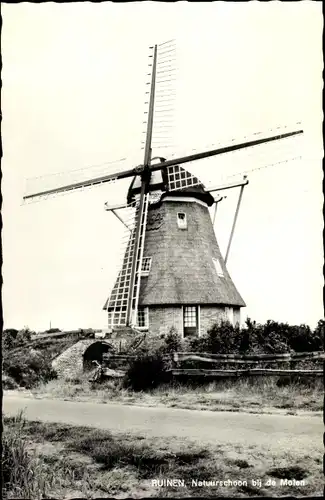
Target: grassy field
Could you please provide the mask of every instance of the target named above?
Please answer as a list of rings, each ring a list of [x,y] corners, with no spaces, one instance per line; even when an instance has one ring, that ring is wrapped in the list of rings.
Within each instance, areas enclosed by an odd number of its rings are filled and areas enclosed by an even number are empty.
[[[321,412],[323,405],[323,387],[322,380],[317,380],[308,385],[291,383],[280,387],[273,378],[266,377],[253,380],[243,380],[224,382],[215,382],[195,387],[177,384],[161,386],[150,391],[140,392],[134,392],[127,389],[123,389],[119,383],[113,381],[94,385],[84,378],[84,380],[66,381],[54,380],[31,390],[33,395],[40,398],[55,398],[80,401],[109,402],[145,406],[163,406],[188,409],[196,409],[218,411],[242,411],[260,413],[284,412],[291,414],[296,414],[302,411]]]
[[[317,451],[312,455],[301,452],[299,456],[282,449],[272,456],[268,450],[249,445],[243,446],[217,445],[208,447],[175,437],[171,440],[157,438],[153,439],[117,434],[91,428],[35,422],[27,422],[20,418],[4,418],[3,446],[4,450],[4,475],[6,482],[3,492],[5,498],[20,498],[39,499],[48,497],[60,499],[75,498],[88,498],[199,497],[240,497],[289,496],[322,496],[323,480],[321,458]],[[183,480],[185,485],[160,486],[162,480]],[[203,481],[228,481],[232,482],[225,485],[204,485]],[[296,481],[295,485],[286,484],[287,480]]]

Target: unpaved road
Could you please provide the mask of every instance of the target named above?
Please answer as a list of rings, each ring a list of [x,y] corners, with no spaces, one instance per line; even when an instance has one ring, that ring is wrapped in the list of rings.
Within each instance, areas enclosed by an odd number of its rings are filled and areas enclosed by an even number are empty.
[[[322,441],[323,425],[321,416],[313,416],[270,415],[176,409],[129,406],[116,404],[107,404],[44,399],[36,399],[23,397],[15,395],[5,394],[3,400],[3,414],[8,415],[15,415],[20,409],[24,409],[25,417],[30,420],[37,420],[95,427],[116,432],[127,432],[139,434],[150,437],[187,438],[203,443],[215,444],[244,445],[263,447],[271,451],[288,450],[307,454],[318,449],[322,452]]]

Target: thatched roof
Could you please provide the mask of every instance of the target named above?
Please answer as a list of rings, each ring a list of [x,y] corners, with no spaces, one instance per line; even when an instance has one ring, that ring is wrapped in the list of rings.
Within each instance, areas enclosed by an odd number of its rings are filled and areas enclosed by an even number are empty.
[[[150,275],[141,278],[140,296],[139,301],[139,306],[178,304],[199,304],[245,306],[245,303],[233,283],[225,265],[217,242],[208,208],[199,202],[188,202],[184,196],[183,200],[163,201],[160,205],[149,207],[147,229],[145,238],[144,257],[152,257]],[[177,223],[177,212],[185,212],[187,217],[187,229],[179,229]],[[212,259],[218,259],[223,271],[223,277],[218,276],[214,263]],[[150,220],[161,220],[160,224],[150,224]],[[193,197],[193,193],[187,195]]]

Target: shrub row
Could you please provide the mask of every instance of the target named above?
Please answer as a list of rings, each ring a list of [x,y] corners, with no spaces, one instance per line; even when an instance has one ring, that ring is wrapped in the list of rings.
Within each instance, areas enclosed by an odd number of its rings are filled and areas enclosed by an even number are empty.
[[[321,319],[313,331],[308,325],[290,325],[286,323],[279,323],[275,321],[269,320],[264,324],[259,324],[253,321],[248,318],[244,327],[234,326],[228,322],[223,322],[216,324],[202,337],[194,337],[184,341],[187,347],[192,351],[219,353],[268,353],[305,352],[318,351],[323,349],[324,328],[325,322]],[[178,345],[178,350],[182,350],[182,346]],[[173,343],[169,340],[169,344]]]
[[[153,389],[159,385],[168,381],[167,365],[164,359],[164,354],[181,351],[209,352],[214,354],[223,353],[266,353],[307,352],[323,350],[324,321],[320,320],[315,330],[311,330],[309,326],[304,325],[294,326],[269,320],[264,324],[258,324],[248,319],[244,327],[234,326],[228,322],[223,322],[216,324],[203,337],[194,337],[182,340],[174,328],[157,343],[157,338],[149,339],[142,347],[137,356],[130,364],[124,382],[125,386],[137,391]]]

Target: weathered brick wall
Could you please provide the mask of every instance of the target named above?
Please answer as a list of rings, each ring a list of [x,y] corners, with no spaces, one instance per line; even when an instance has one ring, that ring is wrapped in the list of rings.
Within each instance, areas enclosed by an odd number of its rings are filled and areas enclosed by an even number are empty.
[[[160,335],[169,333],[171,327],[175,327],[178,333],[182,336],[183,328],[182,306],[168,307],[151,306],[149,309],[149,328],[150,334],[155,335]]]
[[[171,327],[175,327],[179,335],[183,336],[183,311],[181,306],[167,307],[150,306],[149,309],[149,330],[150,334],[155,335],[167,334],[170,330]],[[224,306],[210,306],[200,305],[200,336],[205,335],[210,328],[217,322],[223,320],[229,320]],[[234,308],[234,315],[233,313],[234,324],[240,321],[240,308]]]
[[[222,320],[226,320],[227,318],[224,307],[220,306],[200,306],[200,336],[205,335],[210,328],[217,322]]]
[[[215,307],[207,306],[200,306],[200,335],[206,334],[207,330],[211,328],[216,322],[223,320],[229,321],[230,320],[226,312],[224,307],[220,306],[213,306]],[[233,323],[234,327],[238,322],[240,325],[240,308],[233,308]]]
[[[241,312],[240,308],[234,308],[234,312],[233,316],[234,320],[234,324],[235,326],[238,322],[239,326],[240,324],[241,317],[240,310]]]

